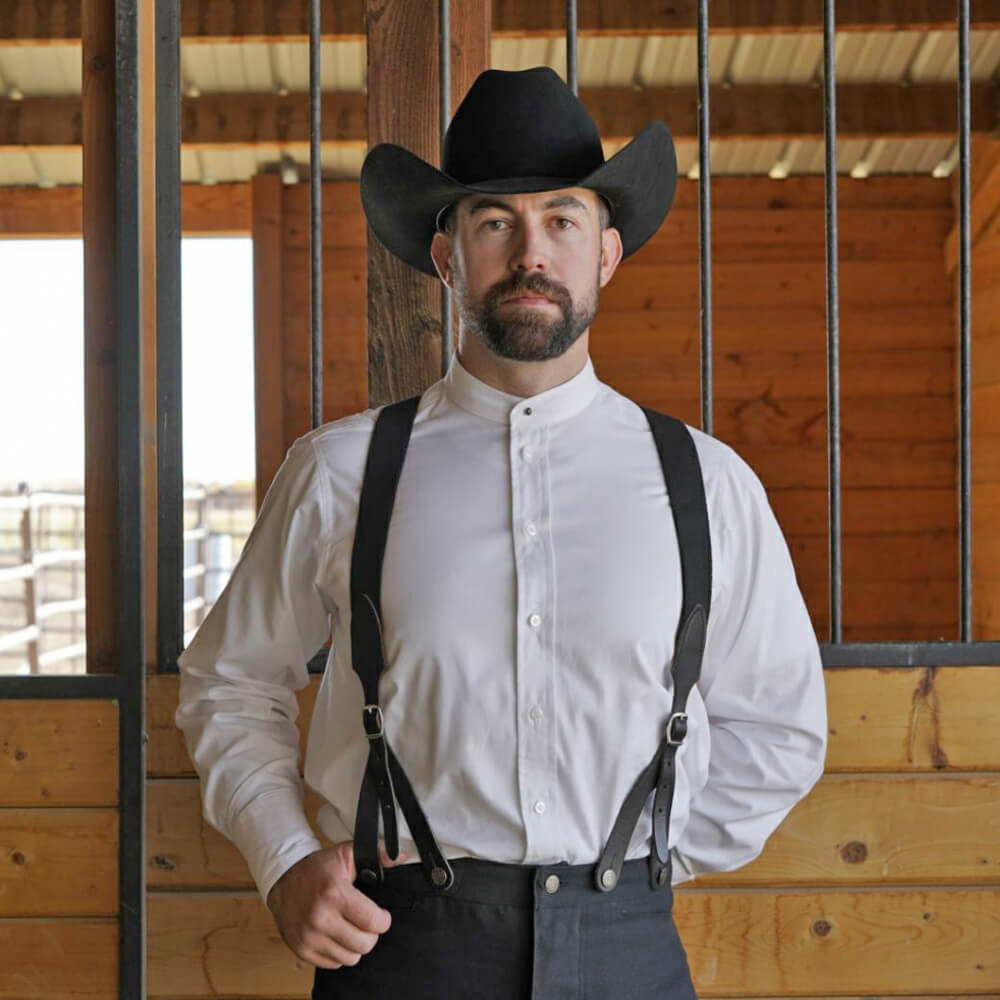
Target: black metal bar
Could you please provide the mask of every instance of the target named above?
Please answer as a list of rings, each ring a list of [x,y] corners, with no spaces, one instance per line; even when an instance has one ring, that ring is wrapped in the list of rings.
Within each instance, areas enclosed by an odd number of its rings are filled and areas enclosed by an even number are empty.
[[[116,154],[115,187],[115,312],[117,355],[117,394],[118,594],[119,608],[118,669],[120,677],[119,716],[119,990],[121,998],[138,998],[146,996],[145,938],[146,932],[145,837],[145,731],[144,560],[142,425],[141,220],[139,36],[138,0],[115,0],[115,132]]]
[[[574,94],[578,94],[578,17],[576,0],[567,0],[566,5],[567,84]]]
[[[946,641],[927,642],[887,642],[835,644],[821,643],[820,648],[824,668],[854,667],[971,666],[975,665],[1000,667],[1000,641],[968,642]]]
[[[34,675],[0,676],[0,700],[14,699],[120,699],[122,695],[122,678],[117,674],[54,674],[50,675]]]
[[[826,307],[828,359],[828,422],[830,541],[830,631],[832,644],[839,644],[842,638],[841,503],[839,327],[837,201],[835,34],[834,0],[824,0],[824,119],[825,141],[826,283],[827,300]]]
[[[181,271],[180,86],[180,0],[159,0],[155,7],[156,226],[157,474],[157,664],[159,672],[176,672],[184,636],[182,397]]]
[[[322,423],[323,404],[322,283],[322,174],[321,151],[321,75],[320,49],[321,43],[320,0],[310,0],[309,68],[310,72],[310,217],[311,287],[311,419],[313,429]]]
[[[443,152],[444,137],[451,115],[451,66],[450,51],[451,45],[450,0],[439,0],[439,78],[441,155],[443,164]],[[446,374],[453,349],[453,310],[451,293],[447,286],[442,285],[441,300],[442,328],[442,354],[441,375]]]
[[[971,641],[971,444],[971,246],[970,223],[970,124],[971,118],[969,24],[969,0],[958,0],[959,92],[958,96],[959,146],[959,313],[960,347],[960,578],[961,585],[960,637],[963,642]]]
[[[699,186],[699,233],[701,328],[701,382],[702,428],[708,435],[713,433],[712,303],[710,173],[709,61],[708,8],[707,0],[699,0],[697,15]]]

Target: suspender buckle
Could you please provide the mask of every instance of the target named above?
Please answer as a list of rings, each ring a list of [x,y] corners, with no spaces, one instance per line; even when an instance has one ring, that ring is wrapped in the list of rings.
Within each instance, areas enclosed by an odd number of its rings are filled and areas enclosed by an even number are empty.
[[[369,741],[380,739],[384,737],[384,722],[381,707],[377,704],[369,704],[364,706],[362,716],[364,728]]]
[[[675,712],[669,718],[666,729],[666,742],[672,746],[679,746],[684,740],[687,734],[688,722],[688,714],[684,712]]]

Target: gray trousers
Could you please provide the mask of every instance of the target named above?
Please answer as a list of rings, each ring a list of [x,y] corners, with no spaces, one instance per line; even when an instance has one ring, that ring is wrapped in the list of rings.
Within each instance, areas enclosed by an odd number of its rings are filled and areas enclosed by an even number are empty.
[[[399,997],[408,1000],[677,1000],[696,1000],[686,955],[672,916],[673,893],[669,886],[651,890],[646,859],[626,862],[617,888],[604,894],[593,887],[593,865],[518,866],[468,859],[452,860],[456,883],[446,892],[432,890],[418,863],[385,870],[385,884],[362,890],[392,914],[392,926],[356,966],[316,971],[312,1000],[352,1000]]]

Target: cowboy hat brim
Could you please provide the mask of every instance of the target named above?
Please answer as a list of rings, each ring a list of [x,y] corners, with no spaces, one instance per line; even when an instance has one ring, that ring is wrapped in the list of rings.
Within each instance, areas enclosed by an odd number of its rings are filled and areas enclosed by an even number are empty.
[[[468,185],[457,181],[399,145],[384,142],[374,147],[365,158],[360,177],[360,193],[365,214],[377,238],[393,254],[419,270],[437,278],[437,272],[430,255],[430,246],[440,211],[466,196],[479,193],[513,194],[581,187],[601,194],[611,203],[614,213],[612,224],[621,234],[624,258],[635,252],[656,232],[669,211],[676,189],[677,173],[676,156],[670,132],[662,121],[653,121],[612,157],[584,177],[527,177],[505,178]]]

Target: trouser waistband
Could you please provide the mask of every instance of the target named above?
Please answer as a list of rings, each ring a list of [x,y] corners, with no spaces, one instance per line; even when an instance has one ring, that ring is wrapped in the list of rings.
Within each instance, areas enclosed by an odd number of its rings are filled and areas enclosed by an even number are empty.
[[[630,900],[673,896],[669,884],[655,891],[650,886],[648,857],[625,862],[620,879],[612,892],[602,892],[596,888],[594,880],[595,864],[573,865],[562,863],[535,866],[503,863],[470,858],[457,858],[449,860],[456,880],[449,890],[432,888],[421,865],[414,863],[385,868],[383,885],[358,887],[378,902],[404,903],[429,894],[482,903],[532,907],[538,898],[552,905],[598,904],[612,897],[619,903]]]

